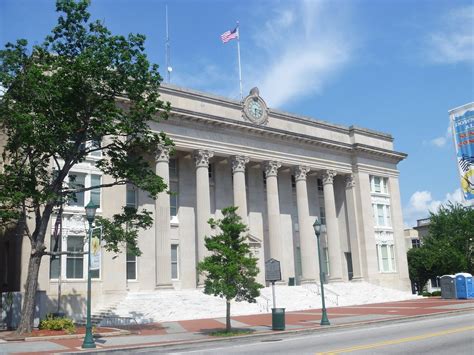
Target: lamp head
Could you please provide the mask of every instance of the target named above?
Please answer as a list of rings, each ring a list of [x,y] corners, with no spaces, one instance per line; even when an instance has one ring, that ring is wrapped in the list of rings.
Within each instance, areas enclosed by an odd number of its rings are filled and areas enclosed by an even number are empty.
[[[316,217],[316,219],[313,225],[313,228],[317,237],[319,237],[321,232],[321,222],[320,222],[318,217]]]
[[[99,207],[93,203],[91,199],[88,204],[85,206],[86,216],[87,220],[91,223],[94,221],[97,208]]]

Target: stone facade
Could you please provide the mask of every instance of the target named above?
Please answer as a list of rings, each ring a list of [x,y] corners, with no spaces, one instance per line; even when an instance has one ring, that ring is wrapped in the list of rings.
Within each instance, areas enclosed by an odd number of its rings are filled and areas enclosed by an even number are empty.
[[[234,205],[249,227],[249,243],[259,259],[260,274],[259,281],[264,283],[264,261],[270,258],[280,260],[283,282],[287,284],[292,277],[299,283],[320,281],[315,235],[311,226],[317,216],[323,222],[322,247],[322,264],[328,282],[364,280],[375,284],[406,290],[410,288],[405,250],[397,165],[406,155],[393,150],[393,140],[390,135],[353,126],[347,127],[266,108],[259,121],[254,121],[241,102],[163,84],[161,90],[162,99],[171,102],[172,110],[168,121],[150,124],[153,130],[166,132],[176,144],[174,153],[161,147],[155,155],[156,171],[170,186],[171,194],[161,193],[155,201],[145,193],[123,185],[100,192],[101,208],[97,213],[107,216],[117,213],[124,204],[134,204],[154,213],[154,227],[141,233],[139,243],[143,254],[136,259],[125,252],[117,255],[103,251],[100,270],[93,280],[93,301],[94,305],[111,302],[127,292],[168,288],[196,288],[204,281],[196,273],[196,263],[207,255],[203,237],[211,233],[207,220],[211,217],[219,217],[223,207]],[[56,297],[60,278],[64,309],[73,313],[83,312],[86,286],[85,259],[81,261],[63,256],[61,269],[44,259],[40,273],[40,289],[45,290],[52,300]],[[82,205],[65,209],[62,250],[78,248],[73,239],[86,236]],[[109,178],[96,172],[92,158],[73,169],[85,178],[85,186],[98,177],[105,183]],[[84,197],[84,204],[91,198],[89,191]]]

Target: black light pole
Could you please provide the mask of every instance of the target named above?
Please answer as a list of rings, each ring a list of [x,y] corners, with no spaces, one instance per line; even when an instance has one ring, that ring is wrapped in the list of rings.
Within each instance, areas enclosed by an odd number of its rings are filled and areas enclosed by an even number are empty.
[[[313,228],[315,232],[317,238],[318,258],[319,262],[320,278],[321,289],[322,307],[322,316],[321,320],[320,325],[330,325],[330,323],[327,316],[327,313],[325,305],[324,288],[323,283],[323,274],[321,260],[320,244],[321,224],[318,218],[317,217],[313,225]]]
[[[91,316],[91,274],[90,270],[91,262],[91,248],[92,228],[92,224],[95,218],[96,211],[98,206],[94,204],[92,200],[85,206],[86,216],[89,223],[88,251],[88,257],[87,280],[87,307],[86,330],[85,337],[81,348],[96,348],[92,333]]]

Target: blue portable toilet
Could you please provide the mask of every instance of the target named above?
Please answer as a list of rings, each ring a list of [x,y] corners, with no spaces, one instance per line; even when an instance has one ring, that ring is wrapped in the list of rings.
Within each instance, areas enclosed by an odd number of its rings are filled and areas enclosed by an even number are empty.
[[[473,298],[474,296],[473,283],[472,275],[468,273],[458,273],[455,275],[456,281],[456,298],[461,299]]]

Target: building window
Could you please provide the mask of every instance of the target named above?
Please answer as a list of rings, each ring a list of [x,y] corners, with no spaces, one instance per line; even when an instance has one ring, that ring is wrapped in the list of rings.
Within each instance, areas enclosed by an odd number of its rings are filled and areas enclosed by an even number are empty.
[[[170,180],[177,180],[178,178],[178,168],[177,159],[175,158],[170,158],[169,161],[169,176]]]
[[[388,194],[388,182],[387,184],[388,179],[383,177],[374,176],[370,176],[370,180],[371,190],[372,193],[387,194]]]
[[[394,246],[393,245],[385,244],[378,244],[377,247],[377,256],[379,268],[380,273],[381,272],[392,272],[396,271],[395,264]]]
[[[319,179],[318,177],[317,182],[317,189],[319,193],[319,194],[323,194],[324,189],[323,184],[323,183],[322,179]]]
[[[126,187],[126,207],[137,208],[137,191],[136,187],[132,184],[127,184]]]
[[[137,256],[130,252],[130,251],[127,247],[126,260],[126,272],[127,280],[136,280],[137,278]]]
[[[391,215],[390,206],[385,204],[380,204],[374,203],[373,206],[373,213],[375,224],[375,226],[384,227],[391,227]]]
[[[171,273],[172,279],[179,279],[179,274],[178,259],[179,261],[178,252],[178,245],[176,244],[172,244],[171,247]]]
[[[421,243],[419,239],[413,239],[411,240],[412,246],[412,248],[419,248],[421,245]]]
[[[99,188],[95,188],[90,191],[90,198],[92,202],[100,208],[101,204],[101,189]],[[92,174],[91,177],[91,187],[96,186],[100,186],[101,184],[101,176],[99,175]]]
[[[66,277],[69,279],[83,279],[84,269],[84,256],[82,253],[84,250],[84,236],[68,236],[67,241],[67,252],[76,252],[81,254],[68,254],[66,261]]]
[[[177,216],[179,207],[178,202],[179,202],[178,197],[178,181],[179,177],[178,173],[178,162],[176,158],[172,158],[169,162],[169,176],[170,206],[170,217],[172,218]],[[209,171],[210,177],[212,174],[212,170],[209,164]]]
[[[322,225],[326,225],[325,206],[324,208],[324,206],[320,206],[320,221]]]
[[[214,183],[214,164],[210,163],[208,166],[208,175],[210,184]]]
[[[101,147],[101,144],[99,140],[92,140],[88,142],[88,148],[89,150],[93,150],[95,151],[90,152],[88,156],[97,157],[99,158],[102,157],[102,150],[101,150],[99,148]],[[98,149],[100,150],[97,150],[94,149]]]
[[[82,189],[95,186],[101,186],[101,175],[97,174],[89,174],[81,172],[71,172],[68,177],[69,189]],[[96,188],[94,189],[75,193],[72,197],[68,202],[69,207],[78,207],[82,208],[90,201],[91,201],[100,207],[101,203],[101,188]]]
[[[176,182],[170,182],[170,216],[173,217],[177,216],[178,212],[178,196],[177,192],[178,188],[178,183]]]
[[[72,189],[80,189],[85,187],[85,184],[86,174],[82,173],[72,173],[70,174],[69,175],[69,187]],[[79,192],[74,194],[73,198],[69,201],[69,206],[83,207],[86,205],[84,204],[85,198],[85,192]]]
[[[60,275],[61,268],[61,264],[60,263],[61,259],[60,255],[55,255],[57,256],[51,256],[50,259],[50,279],[58,279]],[[60,235],[56,241],[56,239],[52,233],[50,240],[50,250],[55,251],[61,251],[60,248],[60,242],[59,238],[61,238],[61,236]],[[58,243],[58,245],[55,244]]]

